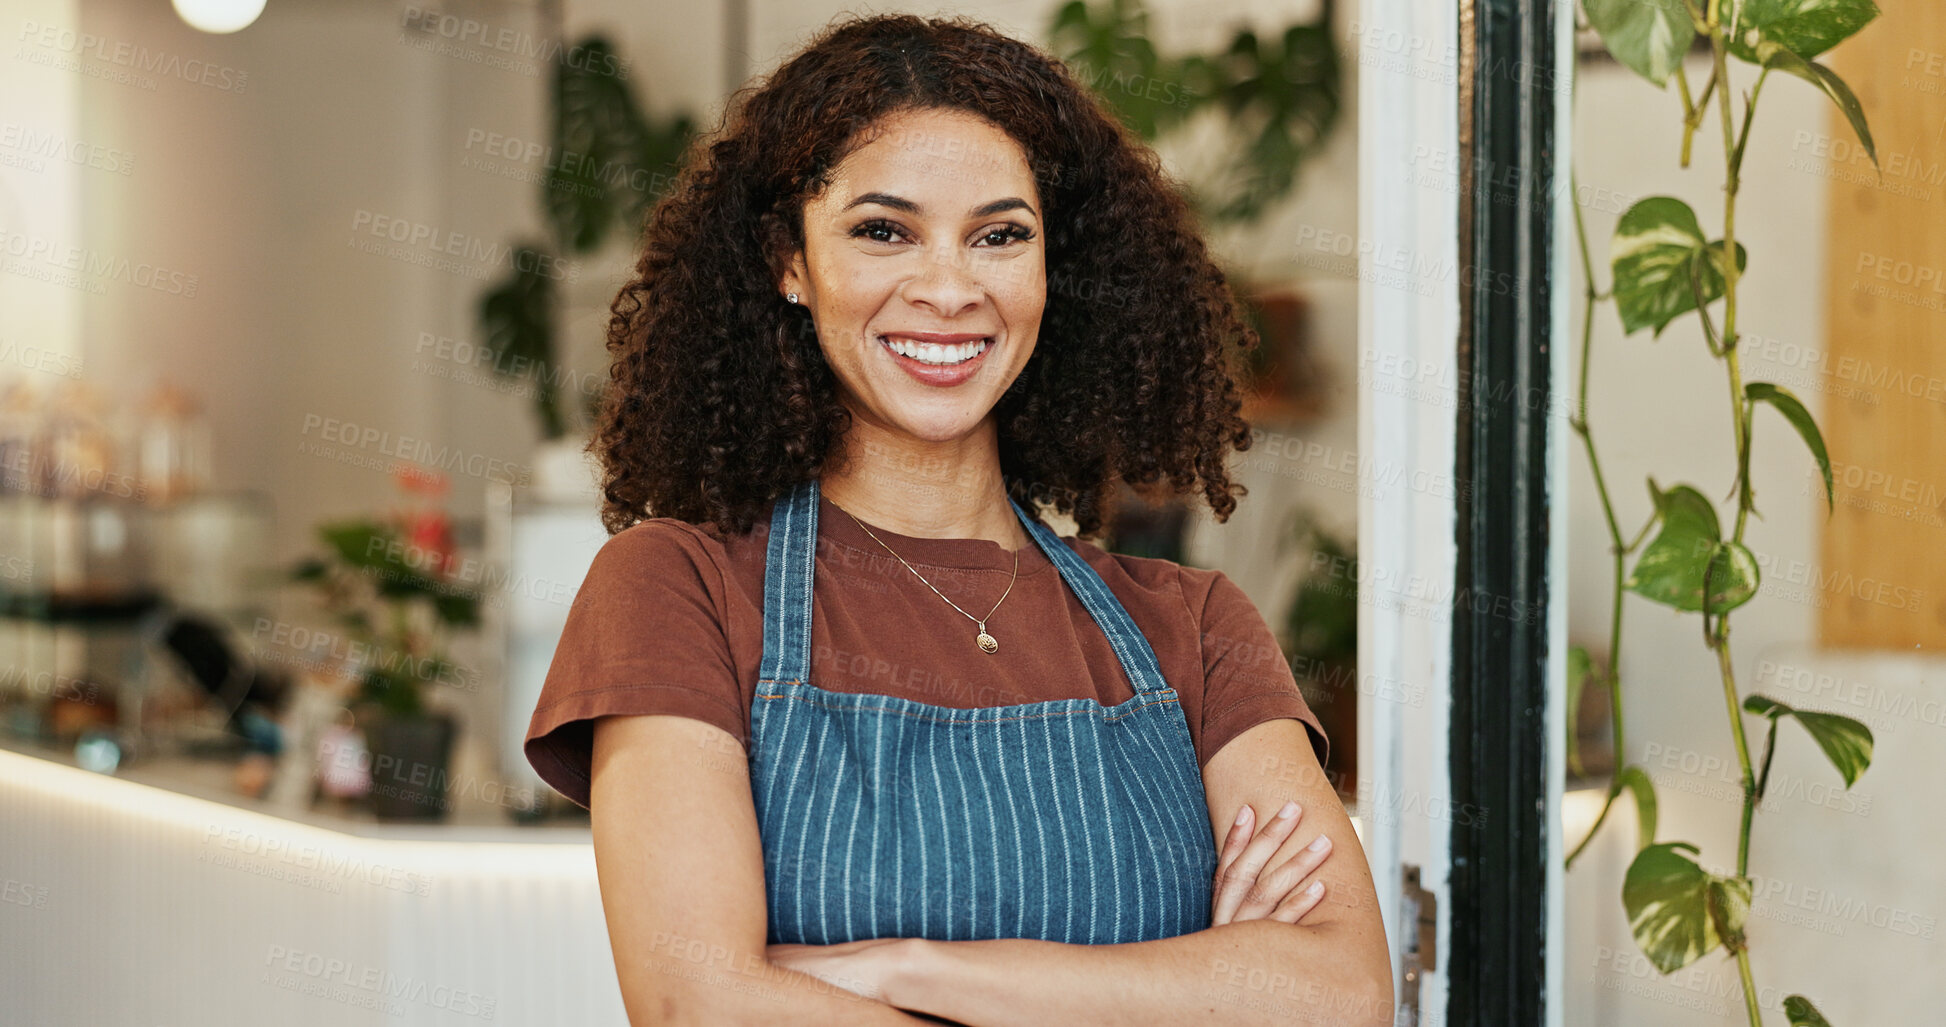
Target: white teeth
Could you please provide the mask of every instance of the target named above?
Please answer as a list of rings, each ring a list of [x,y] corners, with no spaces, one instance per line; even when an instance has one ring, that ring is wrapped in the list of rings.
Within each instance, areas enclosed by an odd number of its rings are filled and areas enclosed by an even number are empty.
[[[989,342],[985,339],[956,345],[944,346],[932,343],[919,343],[904,339],[897,339],[881,336],[881,340],[896,353],[926,363],[938,365],[958,364],[977,356],[983,352]]]

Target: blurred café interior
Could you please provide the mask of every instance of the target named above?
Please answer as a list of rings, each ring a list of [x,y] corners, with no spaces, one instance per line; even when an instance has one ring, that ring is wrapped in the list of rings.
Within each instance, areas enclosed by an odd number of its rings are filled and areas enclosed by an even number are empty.
[[[15,997],[32,1023],[621,1023],[584,813],[539,782],[519,748],[563,618],[604,531],[586,440],[607,377],[603,330],[644,213],[667,186],[682,146],[721,115],[724,98],[846,8],[838,4],[634,4],[554,0],[15,0],[0,68],[0,312],[0,787],[9,811],[5,956],[33,986]],[[1343,257],[1307,270],[1280,243],[1301,223],[1350,233],[1356,150],[1347,69],[1334,60],[1329,5],[1236,5],[1215,25],[1187,5],[1152,4],[1148,28],[1213,53],[1247,30],[1303,28],[1322,61],[1298,84],[1275,189],[1202,151],[1230,130],[1212,104],[1199,113],[1203,147],[1162,141],[1228,212],[1214,223],[1275,352],[1251,370],[1253,419],[1284,448],[1351,448],[1355,282]],[[1255,496],[1227,526],[1132,498],[1113,523],[1116,548],[1227,568],[1264,611],[1290,607],[1307,554],[1352,552],[1354,474],[1346,464],[1298,515],[1302,467],[1275,457],[1241,469]],[[1091,43],[1048,2],[964,7],[1005,30],[1076,55]],[[1305,602],[1336,614],[1293,644],[1342,675],[1355,645],[1349,592],[1316,590]],[[1355,794],[1355,704],[1318,693],[1344,794]],[[1190,117],[1188,98],[1136,88],[1117,97],[1129,110]]]
[[[568,607],[605,533],[586,441],[608,377],[604,330],[645,214],[670,183],[682,147],[715,124],[727,97],[851,6],[828,0],[623,3],[615,0],[1,0],[7,44],[0,61],[0,800],[2,1021],[41,1024],[622,1024],[584,811],[554,794],[530,769],[520,746]],[[1105,545],[1225,571],[1263,612],[1332,743],[1327,770],[1364,836],[1370,790],[1359,782],[1360,703],[1423,703],[1414,683],[1359,679],[1358,510],[1408,488],[1454,495],[1451,477],[1402,485],[1360,454],[1360,264],[1360,75],[1359,3],[1329,0],[992,0],[950,6],[1068,58],[1188,185],[1264,344],[1240,371],[1256,444],[1234,466],[1250,497],[1221,525],[1202,506],[1123,497]],[[1672,1008],[1600,961],[1631,944],[1614,895],[1633,840],[1613,828],[1588,849],[1598,884],[1567,896],[1576,1023],[1732,1022],[1652,1019]],[[1584,60],[1578,103],[1628,129],[1586,133],[1581,188],[1603,236],[1628,201],[1672,186],[1655,178],[1674,130],[1641,114],[1641,85],[1611,61]],[[1704,398],[1632,426],[1618,452],[1673,447],[1722,424],[1720,384],[1671,383],[1660,370],[1612,365],[1595,384],[1595,406],[1661,390]],[[1573,639],[1607,637],[1605,518],[1579,468],[1572,489]],[[1889,662],[1833,671],[1810,643],[1815,606],[1801,602],[1747,628],[1772,668],[1873,678],[1918,692],[1927,670]],[[1600,688],[1580,702],[1565,833],[1580,839],[1617,764]],[[1146,60],[1226,57],[1231,94],[1180,93],[1126,73],[1130,38],[1156,41]],[[1785,258],[1749,305],[1823,325],[1822,263]],[[1752,207],[1824,211],[1829,178],[1807,172],[1751,185]],[[1644,733],[1673,753],[1711,751],[1674,703]],[[1815,491],[1771,490],[1777,522],[1813,541]],[[1818,95],[1794,83],[1769,87],[1787,125],[1825,118]],[[1431,191],[1453,188],[1449,153],[1393,172]],[[1716,801],[1680,784],[1665,795],[1664,825],[1677,824]],[[1939,953],[1879,933],[1873,958],[1907,962]],[[1794,134],[1781,127],[1755,144],[1773,167],[1795,158]],[[1381,367],[1372,390],[1411,390],[1426,377]],[[1894,831],[1889,816],[1835,820],[1844,831]],[[1630,525],[1648,509],[1631,469]],[[1785,360],[1783,344],[1753,354],[1753,366]],[[1758,473],[1803,475],[1768,454]]]

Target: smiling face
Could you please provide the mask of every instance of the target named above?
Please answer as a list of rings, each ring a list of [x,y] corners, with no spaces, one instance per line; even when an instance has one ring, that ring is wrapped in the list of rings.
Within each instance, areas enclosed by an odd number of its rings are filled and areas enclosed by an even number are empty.
[[[958,441],[986,425],[993,407],[1023,369],[1035,348],[1046,297],[1044,229],[1034,176],[1020,146],[1003,129],[964,111],[924,110],[898,113],[881,121],[866,142],[833,168],[828,186],[804,205],[804,249],[793,255],[779,292],[795,292],[813,317],[824,356],[838,380],[841,399],[859,425],[895,441]]]

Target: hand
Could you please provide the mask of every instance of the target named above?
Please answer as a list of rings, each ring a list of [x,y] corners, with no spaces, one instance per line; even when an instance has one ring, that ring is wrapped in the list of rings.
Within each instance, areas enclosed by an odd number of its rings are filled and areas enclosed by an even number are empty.
[[[904,938],[878,938],[828,945],[788,944],[766,945],[766,960],[771,964],[804,973],[871,1000],[890,1003],[887,993],[888,987],[897,973],[904,968],[909,949]]]
[[[1246,803],[1224,844],[1213,881],[1211,926],[1251,919],[1270,919],[1296,924],[1322,901],[1324,886],[1322,879],[1310,883],[1315,892],[1300,887],[1331,853],[1329,838],[1321,834],[1316,837],[1324,843],[1320,850],[1302,849],[1271,871],[1264,872],[1264,865],[1295,830],[1303,811],[1299,808],[1288,818],[1274,818],[1252,837],[1254,810]]]

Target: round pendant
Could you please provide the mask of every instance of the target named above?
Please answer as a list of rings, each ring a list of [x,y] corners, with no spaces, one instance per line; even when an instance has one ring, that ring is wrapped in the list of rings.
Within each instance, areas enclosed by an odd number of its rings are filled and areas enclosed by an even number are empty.
[[[982,630],[977,637],[977,641],[981,649],[986,653],[991,654],[997,652],[998,644],[996,640],[990,635]]]

